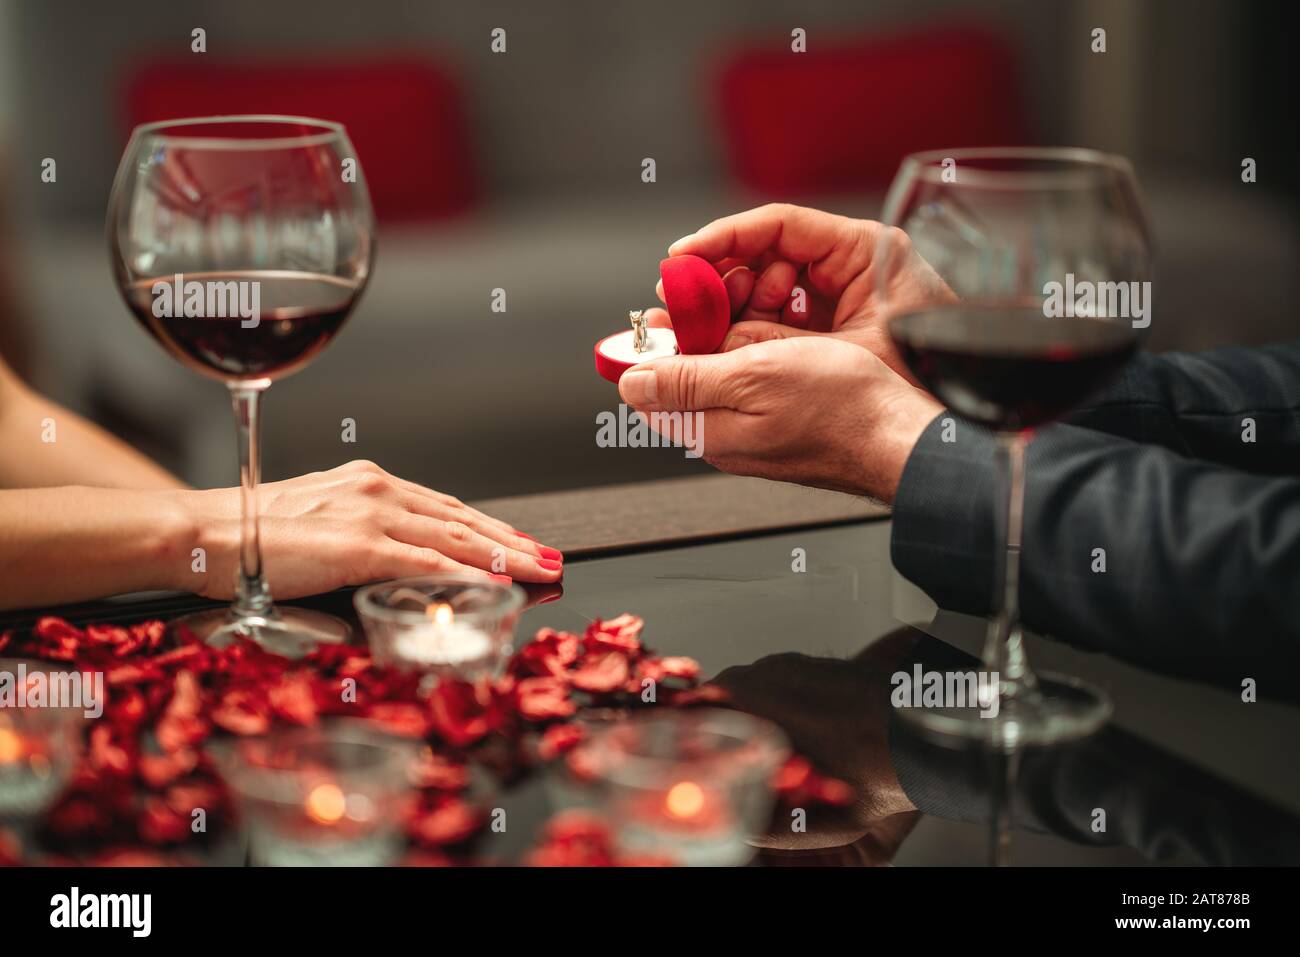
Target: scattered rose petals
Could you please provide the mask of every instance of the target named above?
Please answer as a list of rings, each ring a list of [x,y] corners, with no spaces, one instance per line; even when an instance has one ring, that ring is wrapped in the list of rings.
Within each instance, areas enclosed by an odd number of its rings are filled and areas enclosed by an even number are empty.
[[[47,812],[40,828],[44,860],[141,867],[177,861],[179,851],[205,842],[232,818],[228,795],[203,748],[214,735],[260,736],[280,725],[311,725],[326,715],[368,720],[391,734],[425,742],[409,773],[416,794],[406,818],[413,848],[403,862],[416,867],[462,863],[488,818],[484,809],[466,802],[471,763],[483,774],[507,784],[539,763],[559,760],[577,782],[593,774],[584,724],[568,721],[580,710],[621,716],[640,706],[644,680],[673,683],[657,690],[656,703],[677,706],[726,702],[726,693],[715,686],[696,687],[701,668],[691,657],[655,657],[643,644],[644,619],[628,614],[591,622],[581,635],[545,627],[519,649],[497,681],[440,680],[426,696],[420,674],[379,667],[363,646],[324,645],[301,661],[289,661],[246,641],[212,649],[179,625],[169,645],[164,622],[77,627],[58,617],[41,618],[26,637],[0,633],[0,651],[72,664],[88,672],[102,672],[110,689],[103,716],[88,726],[85,753],[66,791]],[[589,813],[570,811],[553,818],[527,862],[541,866],[633,866],[672,863],[658,856],[619,854],[607,823]],[[778,774],[774,785],[784,802],[843,804],[853,800],[848,784],[819,774],[805,759],[794,758]],[[0,864],[17,863],[17,847],[0,830]],[[194,810],[204,809],[209,833],[192,831]]]

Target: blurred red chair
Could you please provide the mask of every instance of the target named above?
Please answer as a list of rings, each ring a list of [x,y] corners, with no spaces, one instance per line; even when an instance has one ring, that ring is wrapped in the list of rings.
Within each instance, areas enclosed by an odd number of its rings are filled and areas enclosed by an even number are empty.
[[[807,53],[794,53],[787,47],[740,50],[723,64],[718,80],[717,96],[732,174],[744,185],[762,194],[783,197],[859,189],[881,189],[889,184],[902,156],[917,150],[950,147],[1025,143],[1025,120],[1016,56],[1008,43],[992,32],[978,27],[956,27],[841,42],[812,35]]]
[[[428,60],[411,58],[327,61],[226,61],[197,58],[152,61],[132,69],[124,82],[127,130],[140,123],[193,116],[266,113],[310,116],[344,123],[365,173],[378,219],[386,221],[433,220],[467,212],[479,200],[480,192],[461,87],[449,70]]]

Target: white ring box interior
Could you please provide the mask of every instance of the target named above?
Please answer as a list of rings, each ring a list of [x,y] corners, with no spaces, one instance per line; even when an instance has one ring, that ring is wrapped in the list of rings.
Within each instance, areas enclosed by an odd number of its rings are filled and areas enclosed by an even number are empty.
[[[638,353],[634,346],[635,330],[629,330],[606,337],[599,346],[601,354],[612,360],[631,365],[678,354],[677,339],[672,329],[664,328],[646,328],[647,350]]]

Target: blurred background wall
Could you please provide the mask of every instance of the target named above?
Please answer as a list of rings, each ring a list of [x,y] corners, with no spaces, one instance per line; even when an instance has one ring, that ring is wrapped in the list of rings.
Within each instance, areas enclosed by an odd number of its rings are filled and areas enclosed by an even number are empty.
[[[1295,75],[1274,5],[1226,0],[1060,0],[877,0],[728,0],[710,3],[409,3],[396,0],[289,2],[0,0],[0,290],[0,347],[49,394],[109,425],[199,485],[233,484],[233,440],[221,388],[180,368],[133,325],[111,284],[102,223],[112,176],[132,121],[235,95],[236,75],[270,78],[237,94],[241,112],[301,100],[328,117],[335,102],[377,133],[357,145],[363,165],[405,180],[430,202],[385,211],[374,282],[341,337],[313,366],[271,390],[266,408],[266,477],[273,479],[365,456],[409,477],[472,498],[694,473],[708,467],[675,451],[597,448],[595,414],[617,406],[617,393],[592,371],[591,344],[625,324],[627,309],[651,304],[658,263],[668,243],[714,217],[772,199],[799,201],[850,214],[875,216],[886,184],[874,170],[891,169],[906,149],[1014,140],[1104,148],[1133,156],[1148,201],[1157,243],[1155,349],[1292,339],[1297,333],[1297,198],[1292,175]],[[384,133],[436,122],[420,101],[385,86],[387,63],[424,63],[451,82],[460,126],[438,126],[433,153],[402,155],[402,138]],[[1258,160],[1259,183],[1241,182],[1242,158]],[[807,54],[790,53],[792,29],[807,31]],[[57,182],[41,183],[41,161],[57,159]],[[506,53],[490,51],[491,30],[506,29]],[[344,84],[337,96],[310,78],[323,73]],[[205,29],[207,53],[191,53],[192,29]],[[357,421],[357,442],[340,441],[343,418]],[[1093,28],[1106,29],[1106,53],[1091,52]],[[506,313],[491,312],[494,288],[506,289]],[[641,181],[643,158],[655,158],[656,182]],[[463,159],[472,174],[462,183],[450,158]]]

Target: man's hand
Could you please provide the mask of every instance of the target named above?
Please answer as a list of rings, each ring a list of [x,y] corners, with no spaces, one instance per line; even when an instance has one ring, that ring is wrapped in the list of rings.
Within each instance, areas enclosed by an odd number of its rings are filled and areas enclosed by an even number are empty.
[[[868,348],[897,373],[911,380],[885,327],[884,306],[892,312],[955,300],[953,292],[914,250],[904,231],[872,221],[854,219],[787,204],[772,204],[713,221],[696,232],[676,241],[669,249],[670,256],[693,254],[708,260],[722,273],[731,303],[734,324],[722,347],[722,352],[755,342],[821,332]],[[666,326],[668,316],[661,310],[652,310],[651,323]],[[792,294],[796,287],[803,289],[803,309]]]
[[[805,336],[757,343],[742,350],[703,356],[675,356],[635,366],[623,375],[618,388],[624,401],[640,412],[703,413],[702,454],[707,461],[725,471],[818,486],[892,501],[906,460],[921,433],[942,407],[932,397],[900,378],[871,352],[834,338]]]

